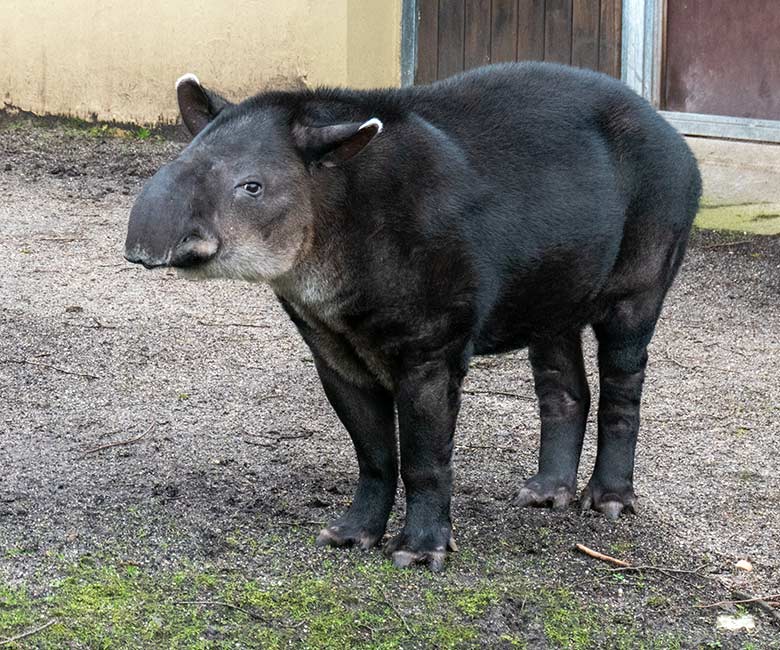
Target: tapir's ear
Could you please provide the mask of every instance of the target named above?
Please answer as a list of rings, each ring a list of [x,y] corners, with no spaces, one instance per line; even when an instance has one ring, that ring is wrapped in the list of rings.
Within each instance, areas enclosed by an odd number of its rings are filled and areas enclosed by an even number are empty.
[[[190,133],[195,136],[202,130],[227,106],[232,104],[217,94],[204,88],[194,74],[188,73],[179,78],[176,83],[176,90],[180,113],[183,121]]]
[[[363,122],[345,123],[319,127],[296,125],[293,129],[293,135],[296,145],[308,159],[327,167],[333,167],[352,158],[362,151],[383,129],[383,124],[379,119],[373,118]]]

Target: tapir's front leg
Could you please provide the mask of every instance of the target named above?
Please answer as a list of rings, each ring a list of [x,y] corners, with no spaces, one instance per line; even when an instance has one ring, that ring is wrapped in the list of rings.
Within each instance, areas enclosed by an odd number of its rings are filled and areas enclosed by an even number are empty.
[[[383,536],[388,518],[395,498],[398,472],[393,398],[391,392],[377,385],[372,387],[358,386],[345,380],[336,372],[330,369],[315,352],[316,366],[327,397],[353,441],[358,461],[359,473],[357,488],[349,510],[321,531],[317,539],[317,545],[348,546],[355,545],[365,550],[377,544]]]
[[[391,556],[395,565],[401,567],[416,563],[427,563],[431,570],[442,570],[448,547],[454,550],[450,512],[452,488],[452,468],[451,461],[454,431],[460,404],[461,383],[465,372],[460,361],[454,365],[441,358],[428,361],[407,370],[397,383],[396,403],[398,414],[401,457],[401,474],[406,493],[406,521],[403,530],[386,545],[385,552]]]
[[[316,330],[300,317],[289,303],[280,298],[282,305],[298,328],[312,352],[319,377],[328,400],[353,441],[359,468],[358,484],[352,503],[346,512],[322,530],[317,539],[317,545],[346,546],[357,546],[365,550],[377,544],[383,536],[396,493],[398,472],[394,397],[392,392],[375,381],[339,336],[321,330]],[[334,369],[326,359],[329,355],[331,359],[338,359],[344,367],[341,372]]]

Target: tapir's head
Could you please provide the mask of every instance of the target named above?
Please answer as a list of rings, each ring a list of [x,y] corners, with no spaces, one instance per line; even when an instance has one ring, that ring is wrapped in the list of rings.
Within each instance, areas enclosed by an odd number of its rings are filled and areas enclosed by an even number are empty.
[[[151,268],[168,266],[184,269],[196,277],[227,277],[257,281],[270,281],[290,271],[306,252],[314,226],[316,206],[312,195],[316,184],[323,181],[317,176],[357,155],[383,127],[378,119],[332,124],[309,124],[288,107],[258,98],[234,106],[201,86],[195,75],[185,75],[176,84],[180,115],[194,139],[176,160],[164,166],[148,181],[132,208],[125,247],[125,259]]]

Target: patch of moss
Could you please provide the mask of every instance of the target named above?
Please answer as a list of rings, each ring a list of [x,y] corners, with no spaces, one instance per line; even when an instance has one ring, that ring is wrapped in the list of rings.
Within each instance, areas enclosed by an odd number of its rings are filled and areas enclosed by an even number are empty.
[[[327,551],[292,565],[281,563],[258,580],[236,569],[230,553],[247,553],[242,534],[231,531],[228,557],[218,565],[182,562],[169,569],[128,565],[110,557],[84,557],[73,565],[60,560],[61,579],[34,596],[22,588],[0,585],[0,639],[10,637],[55,617],[58,623],[35,635],[35,647],[50,650],[62,648],[269,648],[398,650],[420,648],[464,649],[482,647],[522,648],[542,642],[546,647],[573,650],[604,648],[651,650],[680,647],[678,638],[638,628],[629,614],[596,604],[563,588],[549,588],[538,578],[531,580],[506,567],[485,578],[485,571],[470,571],[468,580],[456,573],[439,577],[423,570],[398,571],[380,556]],[[271,535],[256,540],[256,549],[263,550]],[[637,589],[632,581],[623,586],[626,593]]]
[[[517,648],[521,650],[525,650],[528,646],[525,640],[516,635],[508,634],[502,634],[499,638],[504,644],[510,648]]]
[[[475,648],[479,646],[477,631],[473,628],[448,621],[446,622],[440,622],[436,627],[433,634],[430,638],[433,647],[443,650],[454,650],[462,648]]]
[[[33,626],[36,622],[32,601],[24,588],[18,587],[13,587],[0,583],[0,639],[4,636],[14,636]]]
[[[667,595],[661,594],[656,594],[649,595],[645,602],[646,606],[652,608],[666,608],[670,606],[670,601]]]
[[[626,555],[633,550],[634,546],[632,542],[623,540],[621,541],[615,541],[609,545],[610,552],[615,555],[621,557]]]
[[[83,567],[73,571],[55,589],[55,593],[49,599],[53,616],[64,623],[46,637],[53,647],[65,647],[67,643],[75,641],[91,648],[132,647],[150,647],[156,643],[164,643],[171,647],[198,647],[212,618],[211,612],[181,606],[171,599],[163,586],[136,567]]]
[[[149,128],[145,126],[123,123],[91,121],[73,117],[49,115],[41,116],[26,112],[12,114],[0,112],[0,130],[11,131],[20,131],[36,129],[58,130],[70,137],[104,138],[116,138],[126,140],[160,140],[162,132],[167,130],[163,127]]]
[[[455,607],[468,617],[475,618],[482,616],[489,606],[497,602],[499,598],[499,594],[491,587],[483,587],[478,589],[469,589],[461,590],[453,600]]]
[[[729,205],[709,205],[704,203],[698,214],[695,223],[700,228],[718,230],[735,231],[754,234],[769,235],[780,234],[780,204],[752,203]]]
[[[537,590],[533,592],[541,611],[545,636],[550,648],[558,648],[562,650],[588,650],[594,648],[616,650],[677,650],[682,647],[682,640],[673,633],[665,633],[650,635],[638,628],[631,617],[604,607],[583,605],[568,589],[559,588],[554,590]]]
[[[590,612],[579,608],[571,594],[567,590],[559,589],[547,594],[543,605],[544,613],[544,630],[546,638],[553,647],[574,650],[584,650],[591,647],[593,622]]]
[[[12,559],[21,557],[35,553],[36,548],[11,547],[2,552],[7,559]]]

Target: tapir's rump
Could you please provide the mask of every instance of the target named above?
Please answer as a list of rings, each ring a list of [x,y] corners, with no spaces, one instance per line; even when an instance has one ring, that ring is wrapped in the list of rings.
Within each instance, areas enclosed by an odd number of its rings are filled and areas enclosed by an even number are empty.
[[[405,527],[385,545],[397,566],[421,561],[438,570],[452,545],[450,509],[452,482],[451,455],[461,387],[471,356],[528,347],[542,422],[539,472],[519,487],[516,503],[565,507],[574,499],[579,458],[590,402],[580,342],[582,328],[592,326],[599,344],[599,442],[595,469],[581,496],[582,505],[614,517],[634,509],[633,466],[647,349],[665,296],[680,266],[701,191],[696,162],[682,138],[644,101],[619,82],[600,74],[554,65],[533,63],[489,66],[427,86],[376,91],[322,90],[263,93],[235,106],[202,87],[195,76],[184,76],[176,88],[183,121],[196,138],[182,154],[150,180],[132,210],[125,257],[149,267],[172,265],[199,277],[233,277],[269,283],[311,348],[326,395],[354,441],[361,475],[350,510],[320,533],[319,544],[372,546],[381,541],[396,492],[398,442],[407,502]]]

